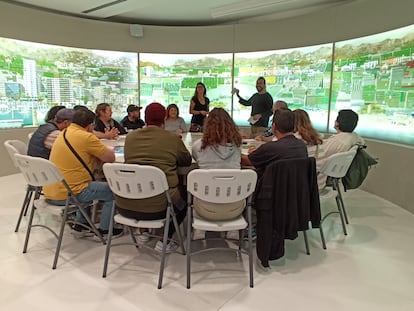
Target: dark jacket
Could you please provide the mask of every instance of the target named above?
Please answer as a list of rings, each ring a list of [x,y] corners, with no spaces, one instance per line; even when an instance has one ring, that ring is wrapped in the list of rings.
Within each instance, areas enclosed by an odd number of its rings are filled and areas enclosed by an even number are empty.
[[[256,245],[258,257],[264,266],[268,266],[268,260],[274,260],[284,256],[284,239],[295,239],[298,235],[297,231],[303,231],[309,229],[309,221],[311,221],[313,228],[319,228],[321,219],[319,196],[317,183],[315,158],[310,158],[306,158],[283,160],[276,161],[268,166],[256,189],[255,206],[257,213],[257,223],[256,228],[257,238]]]
[[[116,128],[118,129],[120,135],[128,134],[124,127],[119,124],[116,120],[112,119],[110,123],[111,123],[110,127],[107,129],[110,130],[115,127]],[[96,118],[94,124],[94,130],[100,132],[105,133],[105,129],[106,127],[104,123],[98,118]]]
[[[49,122],[40,126],[33,134],[29,142],[28,149],[28,156],[40,157],[45,159],[49,159],[50,154],[51,150],[45,147],[44,142],[47,136],[52,132],[60,129],[53,122]]]

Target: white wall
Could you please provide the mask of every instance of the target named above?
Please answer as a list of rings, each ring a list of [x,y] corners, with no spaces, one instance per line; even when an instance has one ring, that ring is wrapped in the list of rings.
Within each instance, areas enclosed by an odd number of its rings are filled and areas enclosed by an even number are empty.
[[[414,0],[357,0],[346,5],[334,7],[304,16],[271,22],[204,27],[172,27],[144,26],[144,36],[140,38],[131,37],[129,33],[129,25],[80,19],[71,17],[64,17],[48,13],[38,12],[0,2],[0,36],[36,42],[85,48],[116,50],[129,52],[178,53],[216,53],[257,51],[306,46],[348,39],[377,33],[409,25],[414,23]],[[368,152],[380,158],[380,165],[370,173],[363,189],[385,198],[413,212],[414,190],[412,158],[414,159],[414,148],[368,140]],[[13,138],[26,140],[28,129],[0,130],[0,142]],[[0,164],[0,176],[16,172],[4,149],[0,149],[0,156],[4,159]]]

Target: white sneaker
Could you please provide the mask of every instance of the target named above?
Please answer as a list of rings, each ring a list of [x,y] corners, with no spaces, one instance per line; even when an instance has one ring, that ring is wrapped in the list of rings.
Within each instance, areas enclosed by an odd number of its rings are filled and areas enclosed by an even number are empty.
[[[193,236],[192,234],[193,240],[201,240],[205,239],[205,231],[203,230],[198,229],[194,229],[193,232]]]
[[[179,245],[175,242],[173,241],[171,241],[167,244],[166,249],[166,253],[171,253],[176,251]],[[156,251],[161,253],[162,251],[163,246],[163,242],[162,241],[158,241],[155,246],[154,248]]]
[[[148,232],[144,232],[142,233],[136,237],[137,241],[137,242],[142,244],[147,243],[150,239],[149,233]]]

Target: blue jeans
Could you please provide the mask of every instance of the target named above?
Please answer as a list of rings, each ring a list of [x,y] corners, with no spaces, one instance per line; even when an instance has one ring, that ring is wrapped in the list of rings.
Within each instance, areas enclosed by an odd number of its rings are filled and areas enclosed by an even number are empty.
[[[95,200],[99,200],[104,202],[101,215],[100,226],[101,230],[109,230],[109,225],[114,197],[112,192],[106,182],[96,181],[91,181],[88,186],[77,195],[77,199],[82,203],[86,203]],[[86,223],[86,220],[81,213],[77,210],[76,217],[76,221],[82,223]],[[51,204],[60,205],[64,205],[67,200],[48,200]]]

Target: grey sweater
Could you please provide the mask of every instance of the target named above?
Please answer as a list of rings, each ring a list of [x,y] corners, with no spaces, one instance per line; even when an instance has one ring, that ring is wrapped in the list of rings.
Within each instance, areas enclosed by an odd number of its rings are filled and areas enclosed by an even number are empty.
[[[197,161],[199,167],[203,169],[239,169],[241,165],[241,148],[231,144],[221,145],[216,148],[208,145],[205,149],[201,150],[201,138],[193,143],[192,148],[192,154],[193,158]]]

